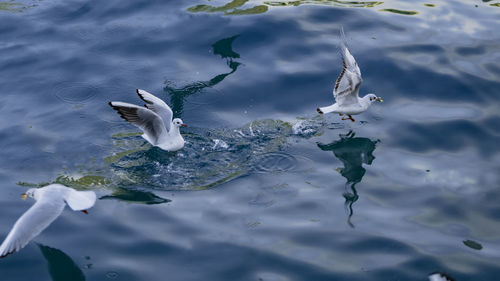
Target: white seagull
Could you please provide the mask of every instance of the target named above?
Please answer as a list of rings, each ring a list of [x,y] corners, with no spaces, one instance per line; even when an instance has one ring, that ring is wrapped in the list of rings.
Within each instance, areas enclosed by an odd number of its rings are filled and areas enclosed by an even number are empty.
[[[357,115],[367,110],[373,102],[377,101],[382,102],[382,98],[370,93],[362,98],[359,97],[359,89],[362,82],[361,73],[358,65],[347,47],[347,43],[342,26],[340,30],[341,44],[341,50],[343,65],[343,69],[334,86],[333,95],[336,101],[333,105],[317,108],[317,112],[321,114],[330,112],[337,113],[341,116],[345,114],[349,117],[341,119],[355,121],[352,117],[352,115]]]
[[[18,219],[0,247],[0,257],[4,257],[23,248],[27,243],[39,234],[53,222],[62,212],[67,203],[74,211],[80,211],[87,213],[86,209],[92,208],[96,200],[96,194],[92,191],[77,191],[71,188],[58,184],[52,184],[41,188],[32,188],[22,195],[23,200],[29,197],[36,199],[36,203],[29,209]]]
[[[172,120],[173,114],[172,110],[164,101],[150,93],[140,89],[135,90],[140,98],[147,104],[143,107],[128,103],[112,101],[108,103],[113,109],[117,110],[121,117],[139,128],[145,133],[141,136],[154,146],[157,146],[162,149],[168,151],[177,151],[184,147],[184,140],[180,133],[179,129],[181,126],[186,127],[182,120],[178,118]]]

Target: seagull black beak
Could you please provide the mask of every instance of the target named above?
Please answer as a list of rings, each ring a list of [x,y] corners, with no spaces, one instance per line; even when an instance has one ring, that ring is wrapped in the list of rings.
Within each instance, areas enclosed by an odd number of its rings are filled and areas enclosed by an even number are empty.
[[[184,124],[179,125],[181,126],[184,127],[187,127],[187,125],[183,123]]]

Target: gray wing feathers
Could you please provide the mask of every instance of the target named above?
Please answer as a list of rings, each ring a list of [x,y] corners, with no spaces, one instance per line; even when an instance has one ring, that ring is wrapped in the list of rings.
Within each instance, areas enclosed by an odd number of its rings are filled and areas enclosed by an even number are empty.
[[[166,131],[165,126],[163,121],[161,117],[156,113],[150,109],[127,103],[121,102],[109,102],[110,106],[118,112],[122,118],[143,130],[146,135],[153,145],[157,145],[159,137]]]
[[[42,199],[38,201],[19,218],[0,247],[0,257],[3,257],[22,248],[31,240],[51,224],[62,212],[65,206],[65,202],[61,200],[55,202]]]
[[[348,48],[343,28],[341,28],[340,33],[341,40],[341,44],[340,48],[342,57],[343,67],[342,71],[338,78],[337,78],[333,93],[337,103],[344,105],[358,102],[358,93],[360,85],[362,81],[360,69],[351,53]]]
[[[172,121],[173,113],[171,109],[164,101],[150,93],[141,89],[137,89],[136,91],[140,98],[146,103],[145,107],[155,112],[161,117],[164,122],[167,131],[170,131],[170,125]]]

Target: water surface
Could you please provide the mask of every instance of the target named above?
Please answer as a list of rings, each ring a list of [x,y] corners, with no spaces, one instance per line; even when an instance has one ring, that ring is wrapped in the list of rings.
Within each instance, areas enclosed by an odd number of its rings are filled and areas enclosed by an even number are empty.
[[[498,1],[383,1],[168,1],[117,2],[119,1],[0,1],[0,147],[1,240],[16,220],[33,202],[19,200],[26,187],[58,182],[84,190],[96,190],[100,199],[87,215],[66,210],[51,226],[19,252],[0,260],[1,280],[425,280],[428,272],[444,271],[458,280],[495,280],[500,273],[499,148],[500,30]],[[183,150],[169,154],[144,142],[136,128],[122,120],[107,104],[111,99],[140,104],[135,88],[146,89],[164,99],[189,127],[182,131],[187,143]],[[363,73],[362,95],[373,91],[385,100],[351,122],[334,115],[319,116],[314,109],[332,103],[331,90],[342,65],[337,47],[340,26],[344,27],[351,50]]]

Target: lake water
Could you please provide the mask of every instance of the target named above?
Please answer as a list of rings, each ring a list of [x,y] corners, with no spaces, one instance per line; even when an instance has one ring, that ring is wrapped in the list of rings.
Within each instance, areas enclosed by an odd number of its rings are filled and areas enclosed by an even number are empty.
[[[0,3],[0,240],[4,238],[18,217],[34,203],[19,198],[28,187],[57,182],[82,190],[95,190],[100,198],[87,215],[66,209],[60,217],[21,251],[0,260],[0,280],[251,280],[262,281],[307,280],[425,280],[432,271],[446,272],[458,281],[497,280],[500,272],[500,1],[479,0],[354,2],[331,0],[263,1],[259,0],[117,1],[8,0]],[[107,104],[111,99],[141,104],[134,89],[143,88],[166,100],[189,127],[181,130],[187,142],[183,151],[167,153],[144,142],[137,128],[122,120]],[[314,109],[331,104],[333,84],[341,70],[338,33],[342,25],[364,78],[360,94],[374,92],[386,101],[375,104],[353,123],[333,114],[319,116]]]

